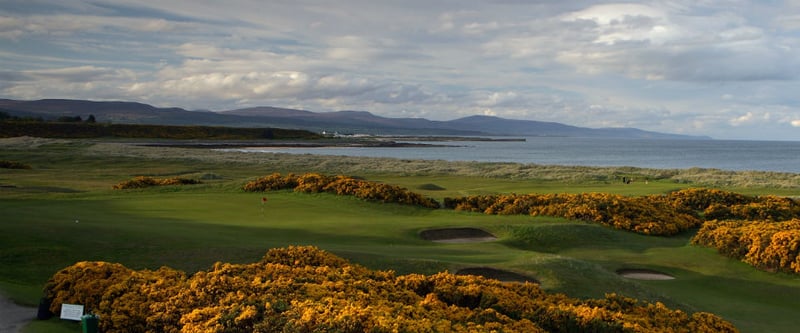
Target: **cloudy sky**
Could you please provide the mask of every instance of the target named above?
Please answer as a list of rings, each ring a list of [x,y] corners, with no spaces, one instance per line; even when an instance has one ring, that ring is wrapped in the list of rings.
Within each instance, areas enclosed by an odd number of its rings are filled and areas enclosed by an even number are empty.
[[[112,0],[1,0],[0,5],[0,98],[23,99],[60,98],[136,101],[164,107],[217,110],[265,105],[318,111],[363,110],[390,117],[421,117],[436,120],[448,120],[476,114],[555,122],[587,127],[633,127],[655,131],[712,136],[719,139],[800,140],[800,0],[773,1],[691,0],[622,2],[581,0],[571,1],[521,0],[340,0],[336,1],[308,0],[170,0],[148,1]]]

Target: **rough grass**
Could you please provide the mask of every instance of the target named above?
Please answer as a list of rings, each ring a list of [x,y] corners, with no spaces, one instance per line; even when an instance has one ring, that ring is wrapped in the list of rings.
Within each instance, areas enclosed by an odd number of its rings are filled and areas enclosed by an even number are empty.
[[[633,184],[648,182],[669,182],[678,186],[687,184],[702,185],[717,187],[756,187],[786,189],[800,189],[800,174],[751,171],[737,172],[714,169],[655,169],[624,167],[586,167],[509,163],[457,162],[335,156],[305,155],[270,153],[247,153],[204,150],[181,148],[158,148],[126,145],[117,143],[103,143],[92,146],[87,153],[115,156],[185,159],[201,161],[226,161],[233,163],[261,164],[280,170],[334,173],[357,175],[365,172],[390,174],[397,176],[443,175],[520,180],[529,179],[562,183],[620,183],[623,177],[634,178],[640,180]],[[450,187],[436,182],[438,186],[445,188]]]
[[[562,219],[520,216],[495,216],[371,203],[352,198],[321,194],[310,195],[286,191],[269,193],[244,193],[240,189],[243,182],[274,172],[318,172],[349,174],[415,189],[424,184],[435,184],[445,189],[425,192],[435,197],[489,193],[605,192],[635,195],[661,193],[690,185],[675,179],[698,171],[649,171],[608,168],[577,168],[429,161],[407,161],[266,154],[222,153],[198,150],[128,146],[119,143],[28,139],[0,141],[0,159],[19,161],[33,166],[31,170],[0,170],[0,282],[2,290],[22,303],[37,304],[42,284],[57,270],[80,260],[116,261],[135,269],[169,266],[190,272],[208,268],[214,261],[251,262],[259,258],[270,248],[291,245],[314,245],[369,267],[395,270],[399,273],[423,273],[479,267],[522,273],[540,281],[543,288],[579,297],[601,297],[609,291],[650,301],[658,301],[690,311],[710,311],[734,323],[744,332],[794,332],[796,312],[800,305],[800,277],[762,272],[704,248],[689,245],[690,233],[671,237],[650,237]],[[451,227],[477,227],[495,234],[500,240],[487,243],[451,244],[432,243],[419,238],[420,230]],[[215,175],[202,184],[189,187],[170,186],[121,192],[111,190],[111,184],[140,174],[200,178],[204,175]],[[657,269],[677,278],[670,281],[633,281],[619,277],[614,271],[623,268]],[[746,187],[749,194],[797,194],[796,190],[771,188],[798,175],[782,175],[761,186]],[[628,176],[640,171],[664,176],[647,183],[624,185],[612,180],[616,171]],[[36,322],[27,332],[48,332],[64,325]],[[484,174],[504,167],[507,171]]]

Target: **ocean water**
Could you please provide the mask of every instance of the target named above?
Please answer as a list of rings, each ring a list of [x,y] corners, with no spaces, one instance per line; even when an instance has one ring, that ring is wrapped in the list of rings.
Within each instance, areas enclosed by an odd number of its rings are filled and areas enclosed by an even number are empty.
[[[711,168],[736,171],[751,170],[800,173],[800,142],[784,141],[683,140],[608,139],[582,138],[527,137],[525,141],[468,141],[432,142],[446,147],[387,147],[373,148],[351,147],[301,148],[248,148],[249,152],[334,155],[458,161],[514,162],[549,165],[608,166],[626,166],[663,169]]]

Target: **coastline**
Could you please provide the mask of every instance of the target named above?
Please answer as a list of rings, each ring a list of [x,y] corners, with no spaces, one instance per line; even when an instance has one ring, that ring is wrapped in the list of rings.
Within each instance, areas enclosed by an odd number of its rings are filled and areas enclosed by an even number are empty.
[[[446,136],[355,136],[353,137],[339,137],[327,139],[305,140],[155,140],[146,140],[135,142],[127,142],[134,145],[152,147],[194,148],[215,149],[276,148],[331,148],[348,147],[375,148],[444,147],[453,147],[453,145],[436,144],[436,142],[526,142],[525,138],[466,137]]]

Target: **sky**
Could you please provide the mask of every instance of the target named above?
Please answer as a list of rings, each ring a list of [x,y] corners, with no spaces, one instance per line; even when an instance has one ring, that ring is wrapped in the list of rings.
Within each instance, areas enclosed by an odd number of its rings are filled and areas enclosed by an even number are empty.
[[[421,0],[386,1],[370,0],[313,1],[309,0],[170,0],[148,1],[112,0],[0,0],[0,98],[30,100],[50,98],[135,101],[162,107],[220,111],[255,106],[273,106],[323,112],[346,110],[368,111],[381,116],[449,120],[474,115],[555,122],[584,127],[632,127],[646,130],[727,139],[800,141],[800,1],[678,0],[673,1]]]

